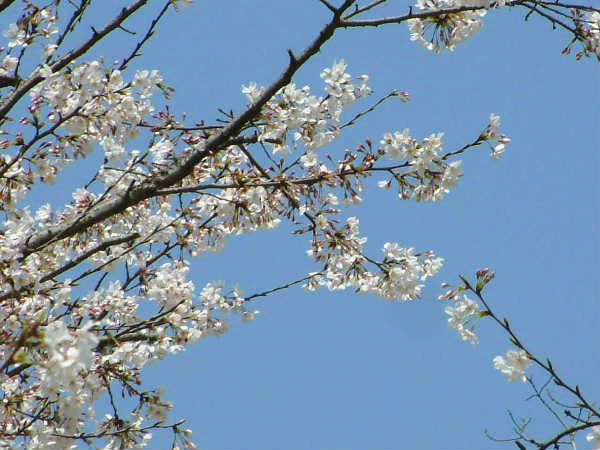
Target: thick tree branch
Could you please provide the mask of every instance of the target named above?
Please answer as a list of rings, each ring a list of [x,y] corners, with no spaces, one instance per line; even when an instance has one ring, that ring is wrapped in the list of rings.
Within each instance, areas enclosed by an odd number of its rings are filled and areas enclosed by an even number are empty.
[[[14,4],[14,0],[2,0],[0,3],[0,13],[2,12],[10,6],[13,2]]]

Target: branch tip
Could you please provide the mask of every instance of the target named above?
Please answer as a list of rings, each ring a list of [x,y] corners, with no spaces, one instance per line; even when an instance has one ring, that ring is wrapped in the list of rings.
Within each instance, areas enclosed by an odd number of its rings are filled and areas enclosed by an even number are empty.
[[[295,65],[297,62],[297,60],[291,49],[289,49],[287,50],[290,60],[290,65]]]

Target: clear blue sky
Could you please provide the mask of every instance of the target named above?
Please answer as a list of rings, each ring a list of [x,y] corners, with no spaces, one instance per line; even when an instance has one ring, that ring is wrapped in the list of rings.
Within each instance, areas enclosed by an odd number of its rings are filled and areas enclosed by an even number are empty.
[[[514,448],[513,444],[491,442],[484,434],[485,429],[497,437],[512,436],[507,409],[519,417],[532,417],[532,436],[543,440],[560,427],[534,400],[524,401],[532,393],[526,384],[509,383],[493,366],[492,358],[512,348],[505,335],[489,320],[478,323],[479,345],[461,342],[446,322],[443,303],[437,301],[442,281],[458,282],[457,274],[472,275],[477,268],[491,267],[497,274],[486,295],[499,315],[508,317],[516,333],[537,356],[549,357],[567,382],[580,385],[590,401],[599,399],[598,316],[598,195],[599,103],[598,62],[559,54],[570,36],[535,17],[524,23],[524,11],[514,9],[488,12],[482,31],[450,53],[434,55],[409,40],[407,25],[340,31],[298,74],[294,82],[321,93],[320,70],[343,57],[352,75],[370,74],[374,95],[358,105],[362,110],[393,89],[407,90],[413,100],[407,104],[392,100],[348,130],[328,151],[333,154],[369,138],[378,143],[384,132],[410,128],[416,138],[445,130],[445,150],[455,149],[477,138],[493,111],[503,118],[503,131],[513,139],[501,161],[492,161],[484,146],[463,156],[464,175],[457,188],[440,203],[426,204],[398,200],[394,193],[368,188],[363,205],[346,211],[360,218],[362,233],[370,238],[366,248],[376,257],[387,240],[435,252],[446,259],[444,268],[428,285],[423,299],[408,303],[388,303],[381,299],[342,291],[309,293],[297,287],[254,302],[261,315],[256,321],[246,325],[233,318],[228,335],[199,341],[185,352],[155,364],[146,373],[147,386],[162,385],[174,406],[170,419],[186,418],[199,447],[218,449],[365,449],[439,449]],[[186,112],[191,121],[215,121],[218,108],[240,112],[246,102],[240,86],[253,81],[266,86],[285,68],[288,47],[299,53],[314,37],[329,16],[317,0],[232,2],[203,0],[177,14],[169,14],[132,68],[159,69],[168,84],[177,88],[171,103],[173,112]],[[246,295],[261,291],[318,269],[306,255],[307,238],[290,235],[289,225],[275,230],[231,238],[222,254],[202,256],[193,262],[192,277],[199,290],[207,282],[224,279],[230,286],[239,281]],[[93,51],[109,60],[122,57],[132,38],[124,33]],[[128,28],[142,32],[161,1],[133,21]],[[381,14],[398,15],[406,12],[408,3],[394,1]],[[151,448],[170,446],[170,435],[166,433]],[[540,384],[547,380],[536,370],[530,372]],[[103,7],[108,16],[114,6],[109,1]],[[578,448],[585,448],[585,438],[581,435]],[[69,197],[71,189],[55,193]]]

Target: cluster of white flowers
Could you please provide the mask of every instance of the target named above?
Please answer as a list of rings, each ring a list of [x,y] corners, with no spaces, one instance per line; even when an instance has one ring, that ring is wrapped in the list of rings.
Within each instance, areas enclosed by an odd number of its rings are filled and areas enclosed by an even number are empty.
[[[600,59],[600,12],[595,11],[592,11],[584,13],[582,20],[578,22],[580,25],[580,31],[585,37],[586,50],[597,55]]]
[[[532,361],[528,358],[527,353],[523,350],[508,350],[505,357],[501,356],[497,356],[493,359],[494,367],[507,377],[509,382],[516,380],[519,380],[524,383],[527,381],[527,377],[524,371],[532,365]]]
[[[80,371],[89,370],[94,360],[93,350],[98,342],[96,335],[89,330],[93,323],[78,329],[72,334],[64,322],[57,320],[42,328],[43,341],[48,351],[47,363],[45,365],[48,380],[47,385],[59,388],[67,387],[77,382]]]
[[[222,191],[219,196],[204,196],[194,203],[195,209],[204,215],[216,214],[224,221],[221,231],[226,234],[240,234],[261,229],[273,229],[281,223],[279,216],[279,207],[282,200],[282,195],[279,191],[272,193],[260,186],[237,190],[229,189]]]
[[[68,72],[52,72],[48,67],[44,74],[45,80],[31,91],[32,98],[38,109],[44,106],[53,111],[49,116],[50,120],[57,121],[67,119],[63,124],[69,132],[67,144],[76,149],[78,153],[85,155],[91,151],[93,144],[99,143],[104,150],[107,160],[124,160],[129,156],[124,145],[139,134],[139,122],[145,117],[151,114],[154,109],[149,99],[155,89],[159,88],[162,78],[156,70],[150,71],[146,70],[137,72],[132,82],[126,84],[119,69],[105,69],[100,61],[92,61],[76,65]]]
[[[11,23],[5,31],[3,31],[3,36],[9,40],[8,46],[11,47],[19,46],[23,46],[25,43],[26,34],[24,30],[21,30],[15,23]]]
[[[445,308],[445,313],[449,315],[448,324],[458,331],[461,340],[467,340],[474,344],[478,343],[478,338],[474,331],[474,326],[467,326],[470,322],[478,317],[479,306],[476,302],[464,295],[463,298],[455,297],[452,305]]]
[[[98,358],[94,350],[99,341],[95,333],[90,330],[93,325],[92,321],[77,329],[68,326],[60,318],[38,329],[42,344],[41,352],[36,351],[29,354],[23,364],[37,364],[37,373],[38,383],[32,387],[32,391],[22,398],[24,402],[23,409],[40,407],[39,399],[44,399],[41,411],[47,409],[44,420],[32,426],[30,448],[34,449],[53,448],[72,448],[73,441],[55,436],[52,434],[71,434],[82,432],[85,422],[94,416],[93,402],[97,392],[102,389],[100,380],[94,373]],[[16,411],[6,403],[0,415],[10,423],[19,423],[14,421]],[[53,415],[48,412],[54,412],[54,420],[49,420]]]
[[[172,308],[182,303],[189,302],[194,294],[194,283],[191,281],[186,281],[186,276],[190,268],[184,263],[170,264],[172,263],[165,263],[152,274],[153,275],[146,285],[146,294],[151,298],[157,300],[164,308]]]
[[[39,329],[45,351],[32,360],[32,355],[20,360],[22,364],[36,363],[38,383],[24,398],[23,409],[38,408],[40,398],[51,402],[55,420],[47,420],[31,428],[29,448],[75,448],[72,440],[54,436],[81,434],[94,418],[93,401],[107,391],[106,376],[120,374],[128,379],[139,379],[138,371],[152,361],[183,350],[185,344],[211,334],[221,334],[227,330],[225,321],[212,316],[214,311],[229,312],[241,312],[243,321],[251,320],[257,312],[245,311],[239,288],[234,289],[233,296],[225,298],[222,293],[223,283],[209,284],[200,293],[202,308],[194,307],[190,298],[193,294],[193,284],[185,280],[186,264],[164,264],[152,274],[145,275],[150,279],[146,284],[147,296],[156,300],[167,309],[145,328],[140,328],[141,319],[136,315],[138,298],[126,296],[118,282],[112,282],[108,289],[95,292],[82,299],[74,319],[78,322],[87,316],[98,319],[82,327],[69,326],[59,319]],[[164,422],[172,405],[163,399],[164,393],[159,390],[140,396],[146,415],[133,414],[128,424],[134,432],[147,420]],[[105,416],[95,427],[100,432],[123,428],[128,422],[117,421],[111,416]],[[123,337],[98,337],[96,331],[122,328],[125,324],[132,331]],[[15,423],[16,413],[7,403],[0,407],[0,416],[7,419],[6,423]],[[16,390],[17,377],[2,377],[2,388],[8,394]],[[138,445],[142,447],[150,441],[152,433],[140,431]],[[114,447],[105,448],[120,448],[123,444],[122,439],[112,439]]]
[[[92,61],[71,66],[68,71],[53,72],[47,67],[41,71],[46,78],[30,91],[32,103],[30,111],[39,123],[57,127],[67,133],[54,141],[44,141],[26,159],[6,153],[0,156],[0,169],[4,176],[0,178],[0,207],[8,212],[14,210],[13,217],[23,218],[29,216],[27,211],[15,209],[17,204],[24,199],[32,184],[37,180],[52,183],[66,165],[91,152],[96,142],[104,148],[107,161],[130,159],[129,166],[139,158],[139,153],[125,151],[125,144],[139,133],[139,122],[154,110],[149,100],[152,91],[157,88],[162,79],[155,71],[142,71],[137,73],[131,83],[126,85],[119,70],[105,69],[99,61]],[[130,170],[124,177],[122,169],[108,174],[103,168],[98,175],[98,181],[105,181],[112,190],[111,195],[121,192],[133,181],[145,174],[139,173],[134,176]],[[17,135],[15,139],[3,141],[6,147],[24,145],[23,136]],[[5,57],[1,70],[8,71],[16,64],[15,57]],[[155,145],[151,152],[161,163],[165,150]],[[22,233],[12,234],[11,240],[15,241]],[[18,227],[23,229],[24,223],[21,219]],[[47,116],[41,117],[46,110]],[[116,177],[120,183],[114,183]]]
[[[462,11],[439,15],[430,16],[422,19],[420,18],[410,19],[408,23],[410,34],[410,39],[417,42],[429,50],[439,54],[443,49],[454,50],[455,45],[464,41],[479,31],[483,24],[482,18],[486,13],[485,8],[490,8],[489,0],[418,0],[415,7],[424,12],[431,12],[455,9],[465,6],[481,8],[479,9]],[[431,29],[431,37],[425,36]]]
[[[11,56],[6,56],[2,61],[2,63],[0,67],[0,76],[9,76],[13,71],[16,67],[18,62],[18,58]]]
[[[10,24],[8,28],[3,31],[3,36],[9,40],[8,44],[9,48],[18,47],[25,47],[35,42],[38,37],[46,40],[50,38],[59,31],[56,24],[57,20],[57,16],[52,7],[37,8],[32,5],[26,5],[31,8],[33,13],[30,19],[30,23],[34,25],[33,27],[28,27],[28,21],[22,21]],[[44,52],[46,56],[48,52],[46,48]],[[50,47],[54,44],[48,44]]]
[[[464,174],[460,168],[461,161],[457,160],[447,164],[438,152],[442,145],[443,133],[433,134],[424,139],[422,143],[411,137],[409,128],[401,132],[385,133],[383,138],[380,142],[382,152],[393,160],[406,160],[412,169],[409,173],[405,174],[404,178],[408,175],[417,179],[419,184],[413,185],[407,182],[400,183],[400,198],[407,198],[412,197],[419,201],[439,201],[449,192],[451,187],[456,186],[458,179]],[[383,188],[391,187],[391,181],[381,181],[377,184]]]
[[[497,160],[501,158],[501,155],[505,150],[506,145],[511,142],[510,138],[504,134],[499,132],[499,127],[501,123],[499,116],[493,113],[490,116],[489,124],[481,135],[479,139],[486,141],[497,141],[497,144],[495,146],[491,146],[491,152],[490,156],[494,159]]]
[[[367,86],[368,76],[364,75],[358,78],[362,83],[354,84],[351,75],[345,72],[347,65],[345,61],[341,60],[320,74],[326,85],[325,89],[328,95],[324,97],[318,97],[310,94],[310,87],[297,88],[294,83],[288,85],[281,89],[264,107],[261,116],[268,123],[258,127],[260,140],[272,145],[273,153],[279,153],[284,157],[290,150],[288,143],[288,137],[292,137],[294,144],[301,140],[309,151],[313,151],[330,143],[339,136],[338,126],[343,109],[357,100],[370,94],[372,90]],[[255,102],[265,90],[252,83],[243,87],[242,91],[251,102]]]
[[[368,261],[363,254],[362,246],[368,239],[359,236],[358,219],[350,216],[342,229],[334,231],[326,229],[322,231],[324,239],[316,239],[312,241],[312,248],[306,252],[317,261],[324,262],[326,266],[322,272],[315,273],[305,285],[305,289],[312,290],[324,286],[331,290],[340,290],[353,287],[358,293],[371,293],[389,300],[398,300],[405,301],[420,298],[423,286],[422,282],[434,275],[442,267],[443,259],[435,256],[432,251],[416,255],[413,248],[402,248],[396,243],[386,243],[383,249],[385,257],[381,263],[377,263],[379,270],[375,272],[367,270],[365,266]]]
[[[410,300],[420,298],[422,289],[424,286],[421,282],[434,275],[441,269],[443,263],[443,259],[436,256],[431,250],[422,254],[414,254],[414,248],[402,248],[396,243],[385,243],[383,250],[385,255],[384,264],[391,268],[387,271],[387,276],[380,282],[376,286],[372,291],[386,299],[391,300],[395,299],[406,300]]]

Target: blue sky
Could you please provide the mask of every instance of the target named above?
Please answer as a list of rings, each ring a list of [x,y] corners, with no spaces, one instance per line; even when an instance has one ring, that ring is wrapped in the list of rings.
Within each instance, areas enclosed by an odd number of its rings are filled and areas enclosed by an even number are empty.
[[[378,143],[384,132],[410,128],[416,138],[444,130],[444,150],[452,150],[472,141],[483,130],[492,111],[502,116],[502,130],[513,139],[501,161],[492,161],[485,146],[463,156],[464,178],[441,203],[427,204],[399,200],[393,193],[377,189],[375,176],[361,206],[349,208],[345,214],[359,217],[370,254],[379,256],[384,242],[393,241],[418,250],[433,250],[445,259],[444,269],[428,283],[423,299],[407,303],[390,303],[378,298],[343,291],[310,293],[296,287],[254,302],[261,315],[248,325],[232,318],[231,331],[222,337],[206,339],[150,367],[145,378],[148,386],[161,385],[175,405],[170,419],[186,418],[199,447],[216,449],[387,448],[441,449],[510,448],[514,444],[493,442],[484,435],[485,429],[499,438],[512,436],[508,410],[518,417],[532,418],[531,435],[544,441],[560,427],[534,400],[525,400],[532,392],[528,386],[509,382],[493,368],[492,359],[512,348],[504,333],[488,319],[478,322],[479,345],[461,342],[446,322],[445,305],[437,300],[443,281],[458,282],[458,273],[471,277],[476,269],[489,266],[498,274],[485,295],[498,314],[509,319],[516,334],[542,359],[549,357],[566,382],[579,385],[590,401],[599,399],[598,316],[598,147],[599,90],[597,60],[560,55],[570,36],[533,16],[525,23],[524,10],[489,11],[482,31],[452,51],[436,56],[409,40],[407,25],[340,31],[295,77],[296,85],[310,85],[313,92],[323,92],[319,72],[343,57],[352,75],[370,74],[374,95],[358,104],[356,111],[366,108],[393,89],[408,90],[412,100],[407,105],[392,99],[346,132],[328,151],[334,155],[369,138]],[[203,120],[211,124],[219,115],[216,108],[240,112],[246,103],[240,87],[253,81],[266,86],[285,68],[288,48],[300,53],[329,18],[317,0],[236,2],[205,0],[167,17],[132,68],[158,69],[175,91],[171,103],[174,112],[186,112],[191,122]],[[216,279],[232,284],[239,282],[246,295],[265,290],[318,269],[306,255],[308,238],[291,235],[289,225],[279,229],[231,238],[222,253],[201,256],[192,263],[191,277],[199,288]],[[86,59],[103,55],[107,61],[122,57],[132,38],[124,33],[94,50]],[[130,23],[130,28],[141,33],[160,5],[156,3]],[[398,15],[406,12],[406,2],[391,2],[379,15]],[[59,183],[54,194],[68,198],[75,186]],[[95,17],[100,25],[113,9],[104,5]],[[153,448],[170,446],[170,435],[158,436]],[[540,385],[547,379],[535,369],[530,373]],[[585,448],[585,438],[581,435],[578,448]]]

